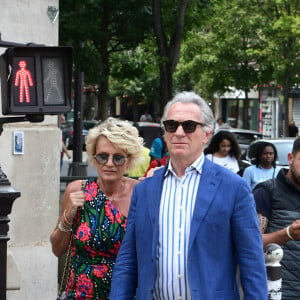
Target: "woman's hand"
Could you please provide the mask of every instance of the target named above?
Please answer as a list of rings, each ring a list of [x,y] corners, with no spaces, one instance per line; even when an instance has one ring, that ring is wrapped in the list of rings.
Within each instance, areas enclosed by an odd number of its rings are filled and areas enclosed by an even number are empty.
[[[82,208],[84,206],[85,200],[85,195],[83,191],[77,191],[69,194],[69,200],[66,206],[64,214],[65,214],[65,218],[67,218],[66,222],[67,221],[71,223],[76,215],[77,211],[78,208]]]

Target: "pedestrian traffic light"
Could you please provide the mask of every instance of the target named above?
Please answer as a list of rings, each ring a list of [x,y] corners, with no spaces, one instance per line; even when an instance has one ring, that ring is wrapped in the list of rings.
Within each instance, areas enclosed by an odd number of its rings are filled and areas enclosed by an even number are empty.
[[[73,53],[72,47],[26,46],[28,47],[16,47],[8,48],[2,56],[2,64],[1,68],[5,69],[5,82],[1,81],[2,91],[2,113],[6,115],[9,114],[55,114],[68,112],[71,108],[71,91],[72,75]]]

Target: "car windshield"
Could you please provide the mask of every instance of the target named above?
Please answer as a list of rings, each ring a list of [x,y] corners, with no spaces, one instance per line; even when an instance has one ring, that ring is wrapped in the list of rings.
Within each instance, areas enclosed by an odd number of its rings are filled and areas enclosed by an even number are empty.
[[[288,165],[288,157],[287,159],[288,153],[289,153],[293,150],[292,149],[293,144],[289,142],[281,142],[283,143],[279,143],[275,144],[278,154],[278,159],[276,163],[278,165]]]
[[[247,145],[256,140],[263,137],[262,136],[262,135],[250,133],[240,133],[236,132],[235,134],[239,144],[247,144]]]

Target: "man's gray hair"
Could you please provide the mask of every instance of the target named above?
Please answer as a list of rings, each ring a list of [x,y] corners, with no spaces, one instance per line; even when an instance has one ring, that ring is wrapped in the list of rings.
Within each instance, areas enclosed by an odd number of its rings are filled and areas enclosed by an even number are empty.
[[[199,106],[201,113],[200,118],[200,122],[206,124],[203,128],[204,131],[208,132],[213,130],[214,126],[214,118],[212,110],[210,108],[204,99],[200,96],[194,92],[189,92],[185,91],[175,95],[172,100],[171,100],[166,104],[162,118],[162,121],[166,120],[170,107],[174,104],[178,102],[181,103],[193,103]]]

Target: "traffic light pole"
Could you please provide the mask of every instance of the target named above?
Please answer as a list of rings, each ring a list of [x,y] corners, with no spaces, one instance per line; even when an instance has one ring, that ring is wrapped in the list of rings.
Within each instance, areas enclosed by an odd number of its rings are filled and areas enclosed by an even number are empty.
[[[0,262],[1,260],[0,269],[0,299],[5,300],[6,298],[7,271],[7,243],[9,239],[8,233],[9,229],[8,225],[9,221],[8,214],[10,214],[14,200],[21,196],[20,192],[11,187],[10,183],[0,166]]]
[[[87,176],[87,168],[88,164],[82,161],[82,147],[83,143],[82,138],[82,130],[83,106],[82,96],[83,84],[83,73],[77,67],[75,71],[75,88],[74,111],[74,132],[73,155],[73,162],[69,165],[68,176]]]

